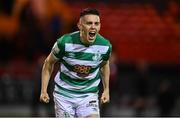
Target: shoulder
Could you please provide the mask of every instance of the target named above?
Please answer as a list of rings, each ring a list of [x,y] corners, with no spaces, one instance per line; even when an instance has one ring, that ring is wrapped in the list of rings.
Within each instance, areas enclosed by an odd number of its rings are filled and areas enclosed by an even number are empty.
[[[66,43],[70,43],[73,42],[73,41],[79,34],[78,30],[77,32],[73,32],[71,33],[65,34],[59,38],[57,40],[57,44],[60,45],[61,43],[61,45]]]
[[[101,35],[99,34],[97,35],[97,39],[96,43],[99,45],[103,45],[112,47],[112,46],[109,40]]]

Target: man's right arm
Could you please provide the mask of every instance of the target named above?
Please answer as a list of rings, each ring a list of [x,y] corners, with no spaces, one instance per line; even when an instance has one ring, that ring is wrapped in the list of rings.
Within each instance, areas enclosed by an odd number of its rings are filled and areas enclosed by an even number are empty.
[[[41,90],[40,101],[47,103],[48,103],[50,98],[49,97],[48,92],[47,94],[47,89],[49,81],[50,78],[54,68],[54,64],[59,60],[54,56],[55,55],[51,52],[46,59],[43,65],[42,69],[41,84]]]

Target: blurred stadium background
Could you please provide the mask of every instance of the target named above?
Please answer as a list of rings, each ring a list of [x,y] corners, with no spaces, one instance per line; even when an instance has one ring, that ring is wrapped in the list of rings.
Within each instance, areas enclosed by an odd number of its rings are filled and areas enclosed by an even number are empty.
[[[111,90],[111,100],[110,104],[104,105],[101,111],[102,116],[126,116],[130,117],[139,116],[180,116],[180,57],[180,4],[179,0],[1,0],[0,3],[0,64],[0,116],[23,116],[27,117],[34,116],[54,116],[53,100],[51,98],[51,103],[47,105],[39,104],[40,74],[43,61],[50,51],[56,39],[66,33],[77,30],[76,24],[78,20],[80,11],[87,7],[93,7],[98,9],[101,13],[101,21],[102,23],[101,34],[110,40],[113,45],[113,52],[111,60],[110,58],[111,70],[110,86]],[[48,87],[50,92],[53,88],[53,83],[51,78],[51,86]],[[57,65],[56,70],[59,69]]]

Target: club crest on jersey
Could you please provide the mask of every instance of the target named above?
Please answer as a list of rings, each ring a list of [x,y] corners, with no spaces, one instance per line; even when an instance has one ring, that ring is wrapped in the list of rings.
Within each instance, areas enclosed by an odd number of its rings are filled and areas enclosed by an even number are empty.
[[[101,54],[97,53],[96,52],[92,58],[94,61],[98,61],[101,60]]]
[[[72,53],[67,54],[70,56],[68,57],[74,58],[76,56],[74,55],[76,54]]]

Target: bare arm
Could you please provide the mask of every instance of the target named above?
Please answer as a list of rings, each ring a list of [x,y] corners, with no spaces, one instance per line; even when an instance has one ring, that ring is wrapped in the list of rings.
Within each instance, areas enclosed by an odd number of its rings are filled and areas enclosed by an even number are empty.
[[[105,61],[105,65],[104,63],[101,69],[102,75],[102,81],[104,90],[101,97],[101,103],[105,103],[109,102],[110,98],[109,97],[109,80],[110,72],[109,61],[107,61],[106,63]]]
[[[47,92],[47,89],[49,81],[50,78],[54,68],[54,64],[58,61],[57,60],[53,54],[51,52],[46,59],[43,65],[42,71],[41,86],[41,90],[40,101],[47,103],[49,102],[49,96]]]

